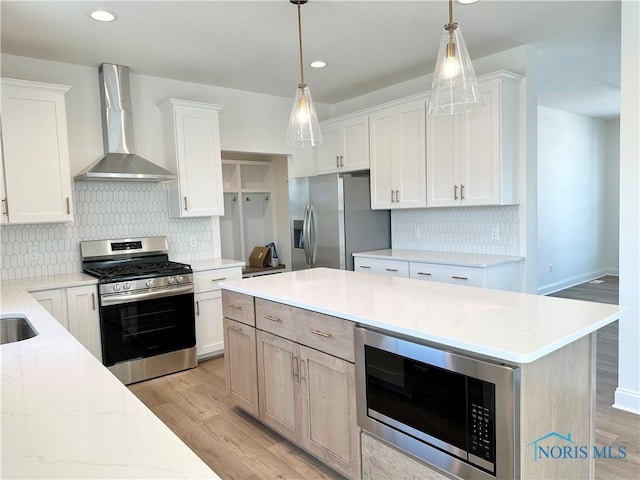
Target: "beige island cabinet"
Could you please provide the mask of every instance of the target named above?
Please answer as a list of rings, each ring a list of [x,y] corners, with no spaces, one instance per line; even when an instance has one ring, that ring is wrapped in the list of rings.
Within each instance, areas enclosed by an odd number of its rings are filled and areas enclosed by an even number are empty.
[[[227,390],[235,404],[345,476],[354,479],[409,478],[448,479],[464,478],[581,479],[594,477],[594,448],[595,331],[619,318],[625,310],[619,306],[539,296],[323,268],[317,268],[268,277],[258,277],[222,283]],[[361,410],[358,374],[361,358],[353,332],[359,329],[370,330],[443,352],[513,370],[513,405],[494,414],[509,417],[509,433],[511,449],[505,452],[502,439],[497,440],[496,456],[504,457],[493,472],[475,468],[457,469],[445,461],[430,461],[404,445],[401,433],[395,441],[365,428],[357,416],[370,414]],[[563,452],[567,435],[573,452],[588,452],[571,458],[538,454],[540,446],[559,441],[554,452]],[[506,404],[497,397],[496,405]]]

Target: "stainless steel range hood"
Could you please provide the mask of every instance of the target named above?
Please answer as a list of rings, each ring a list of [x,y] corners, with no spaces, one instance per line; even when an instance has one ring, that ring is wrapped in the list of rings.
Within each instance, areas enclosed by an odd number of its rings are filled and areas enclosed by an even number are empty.
[[[77,181],[142,182],[158,182],[175,179],[177,175],[133,153],[133,133],[129,73],[129,67],[104,63],[99,66],[100,96],[101,100],[103,141],[105,155],[99,159],[87,169],[73,178]]]

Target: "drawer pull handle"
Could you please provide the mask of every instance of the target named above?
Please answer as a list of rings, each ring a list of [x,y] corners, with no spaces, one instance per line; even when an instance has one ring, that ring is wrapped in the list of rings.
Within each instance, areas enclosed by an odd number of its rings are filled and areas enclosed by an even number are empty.
[[[359,268],[367,269],[371,269],[371,266],[364,265],[360,265]]]
[[[211,280],[211,282],[218,282],[223,281],[227,279],[227,277],[219,277],[221,278],[216,278]]]
[[[240,327],[233,325],[231,325],[230,328],[235,331],[242,333],[243,331],[244,330]]]
[[[299,382],[299,368],[298,357],[294,356],[291,357],[291,362],[292,380],[298,379]]]
[[[455,276],[455,275],[451,277],[452,279],[461,280],[468,280],[468,278],[467,277],[459,276]]]
[[[385,269],[386,271],[393,272],[398,272],[398,269],[386,268]]]
[[[328,333],[323,332],[318,330],[310,330],[311,333],[325,338],[329,338],[333,336],[332,335]]]
[[[417,272],[418,275],[429,276],[433,275],[432,274],[427,272]]]
[[[239,310],[243,309],[242,308],[242,307],[237,305],[231,304],[227,304],[226,306],[232,309]]]
[[[265,319],[275,322],[280,323],[283,321],[280,318],[271,316],[269,315],[264,316]]]

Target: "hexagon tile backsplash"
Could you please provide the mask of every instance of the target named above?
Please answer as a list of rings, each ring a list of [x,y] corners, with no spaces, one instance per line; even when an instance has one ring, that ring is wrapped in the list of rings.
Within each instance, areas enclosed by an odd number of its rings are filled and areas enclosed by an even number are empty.
[[[1,253],[0,280],[77,272],[82,272],[79,241],[88,240],[166,235],[168,239],[170,257],[196,260],[210,258],[214,256],[214,243],[211,218],[177,219],[169,218],[166,188],[165,184],[149,183],[105,183],[81,182],[73,184],[74,223],[61,224],[32,224],[3,226],[0,230]],[[196,247],[191,246],[191,238],[196,239]]]
[[[467,207],[396,210],[391,212],[392,248],[469,253],[476,253],[519,256],[518,217],[518,205],[492,207]]]

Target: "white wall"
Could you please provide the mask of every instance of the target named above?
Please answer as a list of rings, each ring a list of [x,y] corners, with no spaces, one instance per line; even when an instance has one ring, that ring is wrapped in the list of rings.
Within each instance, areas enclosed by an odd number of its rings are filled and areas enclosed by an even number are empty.
[[[606,216],[602,232],[603,236],[601,244],[604,246],[604,262],[608,271],[612,273],[619,274],[619,224],[620,216],[619,212],[620,196],[620,123],[619,119],[607,120],[607,151],[606,156],[608,161],[604,172],[606,184],[605,206]]]
[[[610,192],[611,165],[618,165],[618,156],[610,157],[611,151],[608,136],[610,129],[607,121],[539,106],[538,116],[538,293],[549,293],[597,277],[617,268],[617,257],[614,264],[608,264],[608,249],[617,250],[617,245],[607,245],[605,241],[617,240],[617,235],[607,235],[606,230],[612,227],[610,220],[618,214],[609,210],[618,203],[609,200],[612,195],[618,196],[618,188]]]
[[[640,414],[640,187],[640,96],[640,30],[640,1],[623,1],[621,13],[621,59],[622,63],[621,76],[620,154],[620,304],[626,306],[627,311],[620,320],[619,325],[618,386],[616,390],[614,407]]]

